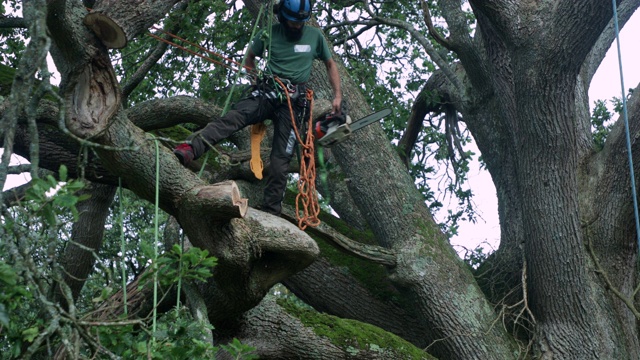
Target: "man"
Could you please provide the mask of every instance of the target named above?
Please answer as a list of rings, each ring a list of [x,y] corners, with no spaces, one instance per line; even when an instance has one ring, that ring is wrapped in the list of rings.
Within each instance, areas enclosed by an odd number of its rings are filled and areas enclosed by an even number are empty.
[[[279,24],[272,25],[271,40],[263,41],[263,37],[259,35],[255,37],[247,51],[246,66],[255,70],[255,58],[264,56],[265,51],[269,52],[266,72],[275,75],[285,83],[288,89],[280,89],[272,82],[264,82],[254,88],[251,94],[237,103],[234,108],[219,120],[209,123],[205,128],[189,137],[188,142],[175,148],[174,153],[184,166],[201,156],[208,148],[246,126],[262,122],[266,119],[273,119],[274,134],[270,159],[270,171],[265,189],[262,210],[279,216],[287,180],[287,172],[297,139],[293,129],[289,107],[286,98],[277,95],[276,91],[288,91],[295,99],[291,101],[294,115],[297,119],[305,110],[305,101],[299,98],[304,98],[313,60],[318,59],[324,62],[333,92],[332,111],[338,115],[341,111],[342,96],[338,71],[322,32],[318,28],[304,26],[310,18],[311,0],[282,0],[278,10]]]

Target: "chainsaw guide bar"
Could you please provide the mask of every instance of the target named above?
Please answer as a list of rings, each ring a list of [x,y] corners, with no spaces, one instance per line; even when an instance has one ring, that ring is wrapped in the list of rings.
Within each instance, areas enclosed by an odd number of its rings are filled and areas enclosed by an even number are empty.
[[[341,123],[338,121],[331,121],[332,118],[328,118],[324,125],[319,120],[316,125],[316,136],[319,144],[326,147],[331,146],[343,141],[350,136],[352,132],[357,130],[377,121],[392,113],[389,108],[373,113],[355,121],[351,121],[351,119],[347,114],[345,123]],[[325,126],[327,130],[323,131]]]

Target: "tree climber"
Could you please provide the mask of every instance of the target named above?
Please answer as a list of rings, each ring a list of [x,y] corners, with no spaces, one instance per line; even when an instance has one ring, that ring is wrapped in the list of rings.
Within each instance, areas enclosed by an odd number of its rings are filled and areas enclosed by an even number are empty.
[[[268,51],[266,73],[280,79],[287,89],[283,89],[271,78],[257,79],[250,94],[235,104],[233,109],[217,121],[210,122],[206,127],[190,136],[185,143],[178,145],[173,152],[184,166],[206,152],[208,146],[212,146],[246,126],[260,123],[267,119],[272,119],[274,126],[274,133],[270,161],[270,171],[264,193],[264,198],[261,210],[279,216],[287,180],[287,172],[297,141],[292,124],[289,107],[286,97],[280,96],[283,91],[289,91],[293,113],[297,120],[301,121],[301,114],[308,110],[308,103],[305,96],[313,60],[318,59],[324,62],[333,92],[332,112],[338,115],[341,111],[342,96],[338,70],[322,32],[317,28],[304,26],[311,16],[311,7],[310,0],[283,0],[277,10],[279,23],[271,26],[271,40],[265,40],[264,31],[256,36],[247,50],[246,67],[251,70],[255,69],[255,59],[264,55]]]

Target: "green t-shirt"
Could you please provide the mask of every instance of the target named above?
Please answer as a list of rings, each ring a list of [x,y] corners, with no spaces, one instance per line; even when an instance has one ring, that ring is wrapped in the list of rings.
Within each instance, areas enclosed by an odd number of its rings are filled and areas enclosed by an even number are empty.
[[[276,24],[272,26],[271,37],[271,44],[272,50],[270,53],[267,69],[279,77],[290,80],[294,84],[302,83],[308,81],[310,75],[313,59],[319,59],[325,62],[332,57],[326,41],[321,31],[317,28],[309,26],[304,26],[302,36],[300,40],[296,42],[288,41],[285,35],[284,28],[281,24]],[[268,47],[268,40],[264,40],[261,32],[252,40],[251,49],[257,56],[262,57],[266,47]]]

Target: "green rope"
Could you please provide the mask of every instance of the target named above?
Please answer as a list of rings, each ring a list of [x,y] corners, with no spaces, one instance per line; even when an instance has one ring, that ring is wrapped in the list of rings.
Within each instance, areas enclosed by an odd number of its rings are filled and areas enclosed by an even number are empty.
[[[159,226],[158,222],[159,214],[159,185],[160,165],[160,161],[158,139],[153,140],[155,144],[156,160],[156,169],[155,176],[156,180],[155,185],[155,198],[154,233],[154,257],[153,261],[154,267],[154,271],[153,302],[153,315],[152,330],[154,334],[153,340],[155,341],[155,335],[157,328],[157,315],[158,293],[158,267],[157,263],[158,255],[158,230]]]
[[[268,39],[269,43],[267,55],[266,59],[266,63],[268,64],[270,60],[271,49],[272,34],[273,18],[273,14],[271,14],[268,19]],[[273,0],[271,2],[271,8],[273,9],[275,1]]]
[[[618,17],[617,13],[616,0],[612,0],[613,11],[618,55],[621,87],[623,107],[623,113],[627,146],[630,174],[631,185],[635,222],[638,251],[640,251],[640,223],[638,211],[638,204],[636,190],[635,178],[633,164],[631,144],[628,117],[626,97],[624,82],[622,63],[621,49],[619,35]],[[640,255],[637,260],[640,261]]]
[[[236,72],[234,80],[232,86],[231,90],[225,102],[225,105],[222,113],[223,117],[227,112],[230,106],[230,102],[234,91],[236,87],[242,72],[245,68],[247,55],[247,51],[245,51],[241,64],[240,71]],[[250,39],[254,38],[257,32],[258,25],[261,20],[263,14],[264,8],[264,3],[260,8],[257,19],[253,26],[252,33]]]
[[[184,233],[182,233],[180,237],[181,243],[180,257],[178,265],[179,266],[179,270],[178,275],[179,273],[177,288],[177,295],[176,308],[180,308],[180,301],[182,282],[182,260],[184,252]]]
[[[118,221],[120,226],[121,254],[122,289],[123,293],[124,311],[125,317],[128,313],[127,294],[127,283],[125,257],[125,246],[124,223],[124,215],[123,200],[121,178],[119,177],[118,181],[119,185],[118,190],[118,196],[119,208],[120,212]]]
[[[322,146],[318,145],[317,149],[317,153],[319,168],[319,176],[320,182],[324,190],[325,195],[323,195],[324,200],[325,198],[325,203],[330,203],[330,195],[328,183],[328,170],[324,160],[324,152]]]

